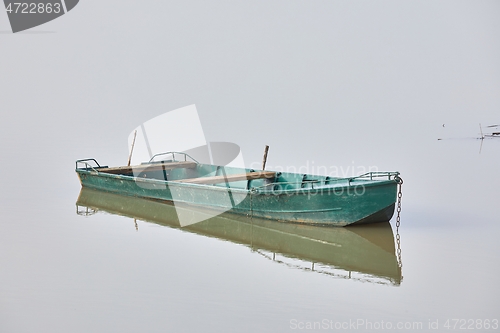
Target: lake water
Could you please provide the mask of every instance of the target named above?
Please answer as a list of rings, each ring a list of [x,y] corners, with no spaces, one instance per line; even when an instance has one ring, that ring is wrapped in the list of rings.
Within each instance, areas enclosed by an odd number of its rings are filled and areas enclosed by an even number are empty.
[[[452,5],[445,1],[429,10],[414,4],[357,7],[322,1],[309,6],[302,2],[213,4],[193,3],[193,8],[163,3],[158,10],[138,9],[125,1],[117,12],[115,2],[82,3],[62,18],[36,29],[50,33],[0,34],[1,171],[0,180],[0,332],[259,332],[320,331],[499,331],[500,310],[499,174],[500,138],[479,140],[479,122],[487,133],[497,130],[486,126],[499,123],[500,87],[498,6],[492,3]],[[337,229],[290,226],[223,215],[199,225],[180,228],[168,217],[154,216],[156,205],[82,191],[73,167],[76,159],[92,157],[109,166],[127,164],[127,139],[132,129],[161,113],[196,102],[207,141],[229,141],[240,145],[246,164],[260,163],[265,143],[269,145],[268,169],[296,167],[311,172],[353,175],[369,168],[400,172],[404,180],[400,229],[396,230],[395,217],[386,225]],[[0,31],[9,28],[2,15]],[[102,15],[107,12],[116,12],[112,19]]]
[[[181,228],[155,211],[154,203],[146,204],[80,190],[69,152],[63,154],[69,160],[63,161],[52,148],[43,152],[31,151],[28,159],[19,151],[19,163],[13,158],[6,161],[2,183],[1,284],[1,325],[4,332],[67,331],[75,332],[256,331],[283,332],[310,327],[334,330],[342,325],[358,331],[402,326],[417,331],[429,331],[438,324],[442,331],[447,323],[456,328],[497,323],[499,304],[497,281],[499,276],[498,199],[499,178],[497,173],[499,141],[485,140],[479,155],[480,140],[428,140],[425,149],[416,149],[411,168],[400,170],[404,179],[400,235],[402,273],[398,268],[395,241],[396,233],[394,221],[380,228],[314,228],[298,230],[280,230],[281,226],[255,221],[255,235],[248,219],[236,220],[230,216],[216,217],[206,225]],[[100,205],[98,212],[85,216],[86,208]],[[81,142],[80,146],[97,144],[99,140],[95,138]],[[5,150],[11,156],[18,154],[7,146]],[[227,227],[222,234],[217,225],[221,223]]]

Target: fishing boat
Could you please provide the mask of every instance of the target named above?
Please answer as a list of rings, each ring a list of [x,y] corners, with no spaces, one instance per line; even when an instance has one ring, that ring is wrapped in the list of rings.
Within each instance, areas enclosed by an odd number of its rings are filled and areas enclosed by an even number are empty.
[[[206,215],[206,219],[199,223],[183,227],[178,217],[180,209],[171,203],[132,197],[93,189],[82,188],[76,203],[77,214],[88,216],[102,212],[134,219],[136,228],[140,229],[136,220],[138,220],[180,230],[201,236],[219,239],[248,247],[251,251],[288,268],[297,269],[342,279],[348,279],[379,284],[400,285],[402,278],[400,257],[396,257],[394,235],[389,221],[379,223],[341,228],[293,223],[286,223],[234,214],[228,212],[212,217],[209,210],[197,209],[197,213]]]
[[[187,206],[208,208],[220,212],[230,211],[232,213],[287,222],[340,226],[387,221],[392,217],[397,197],[397,186],[402,182],[398,172],[370,172],[358,176],[345,178],[231,167],[199,163],[188,154],[181,152],[168,152],[155,155],[148,162],[134,166],[109,167],[100,165],[95,159],[82,159],[76,161],[76,170],[82,186],[120,194],[148,199],[173,202],[176,207]]]

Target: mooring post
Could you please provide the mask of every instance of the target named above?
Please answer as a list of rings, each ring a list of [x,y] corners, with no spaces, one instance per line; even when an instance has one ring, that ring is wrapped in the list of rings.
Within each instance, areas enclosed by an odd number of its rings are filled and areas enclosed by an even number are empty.
[[[128,162],[127,166],[130,166],[131,162],[131,159],[134,147],[137,131],[136,129],[134,132],[134,136],[132,144],[131,149],[129,156]]]
[[[267,146],[266,144],[263,158],[262,166],[262,170],[265,170],[266,160],[267,162],[267,156],[269,148],[268,144]]]

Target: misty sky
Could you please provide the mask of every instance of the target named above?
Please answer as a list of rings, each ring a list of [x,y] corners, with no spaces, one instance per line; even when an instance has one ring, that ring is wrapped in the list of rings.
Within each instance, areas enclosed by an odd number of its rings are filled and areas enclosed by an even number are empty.
[[[496,1],[269,1],[87,1],[81,1],[69,14],[23,33],[11,34],[6,12],[0,10],[0,82],[2,159],[21,162],[23,167],[8,165],[2,181],[14,186],[13,179],[24,175],[32,159],[49,160],[55,172],[66,173],[77,158],[94,157],[106,164],[115,165],[126,163],[128,152],[127,139],[132,130],[142,123],[167,111],[196,103],[207,141],[233,141],[241,146],[247,164],[261,161],[264,145],[270,145],[268,165],[281,167],[311,165],[353,167],[377,166],[379,170],[396,170],[417,175],[416,165],[426,158],[427,144],[444,135],[442,124],[459,124],[467,136],[479,134],[478,124],[499,123],[500,93],[500,4]]]

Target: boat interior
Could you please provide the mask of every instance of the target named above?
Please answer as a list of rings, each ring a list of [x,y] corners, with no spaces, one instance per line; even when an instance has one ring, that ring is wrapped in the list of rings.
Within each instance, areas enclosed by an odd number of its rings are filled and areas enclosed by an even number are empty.
[[[371,172],[357,177],[345,178],[295,173],[269,171],[199,163],[188,154],[179,152],[169,152],[155,155],[147,162],[140,165],[114,167],[102,166],[94,159],[77,160],[77,170],[80,163],[84,165],[84,170],[123,176],[176,182],[190,184],[208,185],[244,189],[248,190],[254,188],[260,191],[293,190],[332,187],[354,183],[362,181],[381,180],[380,176],[391,180],[397,173],[384,173]],[[156,157],[170,155],[168,159],[155,160]],[[178,159],[179,154],[184,158]]]

